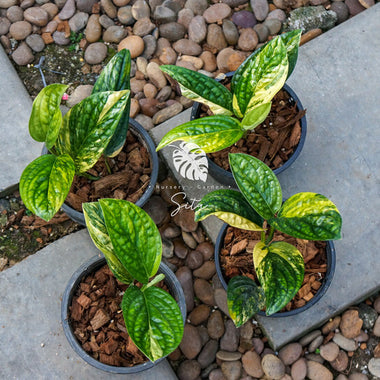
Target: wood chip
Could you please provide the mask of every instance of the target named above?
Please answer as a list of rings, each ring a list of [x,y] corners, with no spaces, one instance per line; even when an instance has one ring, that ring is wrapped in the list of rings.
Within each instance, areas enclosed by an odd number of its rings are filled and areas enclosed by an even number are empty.
[[[78,303],[85,309],[87,309],[90,305],[92,301],[91,300],[91,299],[84,294],[82,293],[78,299],[75,301]]]
[[[245,239],[233,245],[230,253],[232,256],[245,250],[248,244],[248,241],[249,240]]]
[[[307,283],[299,290],[298,294],[300,298],[304,298],[304,300],[306,296],[310,293],[311,289],[310,285],[311,284]]]
[[[98,329],[106,324],[110,319],[108,315],[103,309],[98,309],[95,315],[90,322],[91,325],[94,330],[98,330]]]
[[[308,294],[303,297],[303,298],[305,301],[309,301],[314,297],[313,294],[314,293],[309,292]]]

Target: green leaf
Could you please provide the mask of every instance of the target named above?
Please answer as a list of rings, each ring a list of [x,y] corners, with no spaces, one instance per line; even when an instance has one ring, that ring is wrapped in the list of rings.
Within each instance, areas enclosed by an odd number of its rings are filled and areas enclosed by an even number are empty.
[[[323,195],[309,192],[305,192],[296,194],[289,198],[283,205],[277,216],[268,221],[271,226],[285,233],[298,238],[310,240],[331,240],[340,239],[341,235],[342,219],[335,204]]]
[[[82,206],[87,228],[91,238],[95,245],[104,255],[110,269],[118,280],[127,284],[131,283],[133,279],[126,269],[114,253],[114,251],[104,220],[103,214],[99,202],[94,202],[90,203],[83,203]]]
[[[232,115],[232,94],[220,83],[211,78],[210,78],[203,74],[179,66],[167,65],[163,65],[159,68],[178,82],[183,96],[206,105],[210,107],[211,111],[216,115]]]
[[[296,64],[298,56],[298,50],[302,33],[302,30],[298,29],[299,30],[295,30],[282,34],[279,36],[286,47],[289,65],[289,67],[287,77],[288,78],[292,73]]]
[[[296,294],[302,285],[304,274],[304,262],[302,254],[296,248],[290,244],[285,242],[275,242],[266,247],[264,243],[260,242],[254,248],[253,256],[256,273],[260,283],[264,290],[266,302],[266,314],[270,315],[282,309]]]
[[[246,154],[237,153],[235,154],[229,154],[230,166],[235,180],[240,190],[251,206],[259,215],[265,219],[270,219],[276,214],[281,207],[282,201],[282,193],[280,183],[271,169],[257,158]]]
[[[236,276],[229,281],[227,291],[227,301],[229,313],[231,318],[237,327],[241,326],[253,317],[257,312],[265,307],[265,299],[263,289],[257,286],[253,280],[244,276]]]
[[[244,65],[244,70],[241,74],[238,83],[234,86],[233,93],[233,108],[236,115],[241,117],[246,113],[256,106],[263,103],[269,103],[275,95],[283,86],[287,77],[288,67],[288,60],[285,46],[280,38],[275,38],[268,43],[261,51],[250,60],[248,64]]]
[[[99,202],[102,209],[106,227],[114,249],[114,253],[126,269],[135,279],[144,284],[148,283],[150,278],[157,272],[161,260],[162,248],[161,238],[157,227],[147,213],[139,207],[128,201],[113,199],[101,199]]]
[[[130,80],[131,58],[129,50],[123,49],[112,58],[101,73],[94,86],[92,93],[93,94],[106,91],[113,91],[130,90]],[[105,155],[112,157],[122,148],[125,142],[129,124],[130,100],[128,98],[128,103],[124,110],[116,130],[111,140],[108,144],[104,152]]]
[[[55,215],[62,205],[70,189],[75,172],[75,168],[74,163],[70,156],[64,155],[58,157],[50,155],[44,155],[31,162],[24,170],[20,179],[20,195],[26,207],[35,214],[46,221],[48,221]]]
[[[129,89],[122,91],[97,93],[83,100],[75,106],[65,115],[60,133],[57,140],[56,148],[59,154],[67,153],[72,157],[75,163],[77,173],[84,173],[93,166],[97,162],[113,135],[117,127],[130,95]]]
[[[33,102],[32,110],[29,122],[29,131],[32,138],[39,142],[45,142],[47,149],[51,149],[57,138],[62,122],[62,115],[59,107],[61,103],[62,97],[68,86],[60,84],[53,84],[42,89]]]
[[[272,103],[271,102],[269,103],[265,103],[255,107],[248,112],[244,117],[241,123],[241,127],[245,130],[252,130],[258,126],[260,124],[265,121],[265,120],[269,113],[270,112]]]
[[[180,140],[197,144],[203,151],[207,153],[219,151],[232,145],[242,137],[244,133],[238,120],[224,115],[217,115],[194,120],[183,124],[169,131],[162,139],[157,148],[157,151],[175,141]]]
[[[246,230],[259,231],[264,231],[262,227],[263,220],[253,209],[241,193],[237,191],[228,189],[222,189],[206,194],[198,204],[195,213],[195,221],[201,221],[211,215],[214,215],[231,226]]]
[[[126,326],[129,335],[138,348],[153,362],[169,354],[176,349],[182,340],[183,332],[183,319],[179,308],[175,300],[166,292],[160,288],[150,287],[143,291],[132,285],[125,292],[121,305]]]

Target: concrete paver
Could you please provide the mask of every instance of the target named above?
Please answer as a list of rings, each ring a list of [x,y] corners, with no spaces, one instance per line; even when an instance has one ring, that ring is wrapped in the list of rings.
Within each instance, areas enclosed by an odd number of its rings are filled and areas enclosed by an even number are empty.
[[[380,261],[378,255],[378,243],[379,219],[376,211],[380,209],[380,131],[379,127],[380,113],[380,65],[380,3],[301,47],[296,68],[288,82],[300,98],[307,111],[308,133],[303,151],[295,163],[279,176],[285,198],[302,191],[320,192],[335,202],[343,217],[343,239],[335,243],[337,258],[336,272],[332,284],[323,298],[307,311],[292,317],[273,318],[261,317],[257,318],[275,349],[294,340],[322,323],[348,306],[359,301],[380,288]],[[210,178],[199,190],[198,183],[184,181],[173,167],[171,155],[174,148],[168,147],[161,152],[190,199],[199,199],[217,183]],[[168,130],[184,121],[174,118],[151,131],[157,143]],[[220,225],[211,220],[204,226],[214,242]]]

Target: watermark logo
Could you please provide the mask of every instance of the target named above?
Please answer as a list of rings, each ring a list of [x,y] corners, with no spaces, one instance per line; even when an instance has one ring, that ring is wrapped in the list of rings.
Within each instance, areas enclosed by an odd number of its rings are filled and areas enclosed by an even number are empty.
[[[190,143],[183,142],[178,145],[180,146],[170,145],[175,148],[172,155],[174,167],[181,176],[189,180],[206,182],[208,173],[208,161],[205,153],[198,145],[194,143]]]

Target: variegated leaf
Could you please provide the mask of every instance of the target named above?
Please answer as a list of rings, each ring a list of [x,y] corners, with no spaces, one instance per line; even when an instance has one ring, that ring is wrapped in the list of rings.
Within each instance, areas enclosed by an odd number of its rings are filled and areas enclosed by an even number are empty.
[[[48,154],[37,158],[26,167],[21,175],[19,188],[21,197],[26,207],[35,214],[48,222],[58,211],[66,198],[71,186],[75,172],[75,168],[74,163],[70,156],[66,155],[56,156]]]
[[[253,209],[241,193],[237,191],[228,189],[222,189],[206,194],[198,204],[195,213],[195,221],[201,221],[211,215],[214,215],[231,226],[246,230],[259,231],[263,231],[263,220]]]
[[[260,124],[265,121],[265,120],[269,113],[270,112],[272,103],[271,102],[269,103],[265,103],[255,107],[250,110],[244,117],[241,123],[242,128],[245,130],[252,130],[258,126]]]
[[[150,277],[154,276],[158,269],[161,260],[162,250],[162,244],[160,235],[157,227],[147,213],[139,207],[128,201],[113,199],[101,199],[99,202],[102,210],[107,231],[114,249],[114,253],[133,278],[144,284],[148,283]]]
[[[256,313],[265,307],[265,296],[262,288],[258,287],[252,279],[244,276],[236,276],[229,281],[227,291],[227,303],[230,316],[236,326],[239,327],[250,320]]]
[[[205,153],[215,152],[230,146],[240,139],[244,134],[239,121],[231,117],[222,115],[216,115],[190,121],[179,126],[171,130],[164,136],[157,147],[157,151],[175,141],[181,140],[194,143],[200,147]]]
[[[340,239],[341,235],[342,219],[335,204],[323,195],[309,192],[295,194],[285,201],[277,216],[269,220],[270,225],[279,230],[285,233],[298,238],[310,240],[331,240]]]
[[[176,302],[168,293],[161,289],[156,287],[151,287],[147,288],[143,291],[132,284],[125,292],[121,305],[126,326],[129,335],[135,344],[151,361],[155,361],[169,354],[175,350],[181,342],[183,334],[183,321],[181,312]]]
[[[282,193],[280,183],[271,169],[257,158],[246,154],[237,153],[229,155],[230,166],[235,180],[240,190],[251,206],[260,216],[267,220],[273,217],[280,210],[282,203]]]
[[[91,238],[95,245],[104,255],[110,269],[118,280],[126,284],[132,283],[133,279],[126,269],[114,253],[114,250],[105,224],[102,210],[100,206],[99,202],[93,202],[91,203],[83,203],[82,206],[87,228]]]
[[[298,50],[302,33],[302,30],[298,29],[285,33],[284,33],[279,36],[282,40],[286,48],[288,57],[289,67],[288,71],[287,78],[291,75],[295,67],[298,57]]]
[[[45,142],[47,149],[51,149],[57,138],[62,122],[62,115],[59,107],[61,103],[62,97],[68,86],[60,84],[52,84],[42,89],[33,102],[32,110],[29,122],[29,131],[32,138],[39,142]]]
[[[163,65],[159,68],[178,82],[183,96],[206,105],[210,107],[211,111],[216,115],[232,115],[232,95],[222,84],[203,74],[179,66],[167,65]]]
[[[302,285],[304,276],[304,262],[302,254],[296,248],[290,244],[285,242],[275,242],[266,247],[264,243],[260,242],[255,245],[253,255],[254,263],[257,276],[265,294],[266,310],[266,314],[270,315],[282,309],[296,294]]]
[[[114,134],[127,103],[130,93],[128,89],[123,91],[106,92],[97,93],[83,100],[75,106],[65,115],[60,133],[57,140],[56,148],[59,154],[69,154],[73,159],[75,163],[77,173],[84,173],[94,165],[98,160]]]
[[[235,114],[241,117],[257,105],[264,103],[269,103],[275,95],[283,86],[287,77],[288,69],[288,61],[286,49],[281,38],[277,38],[270,41],[246,66],[233,90],[233,106]]]

